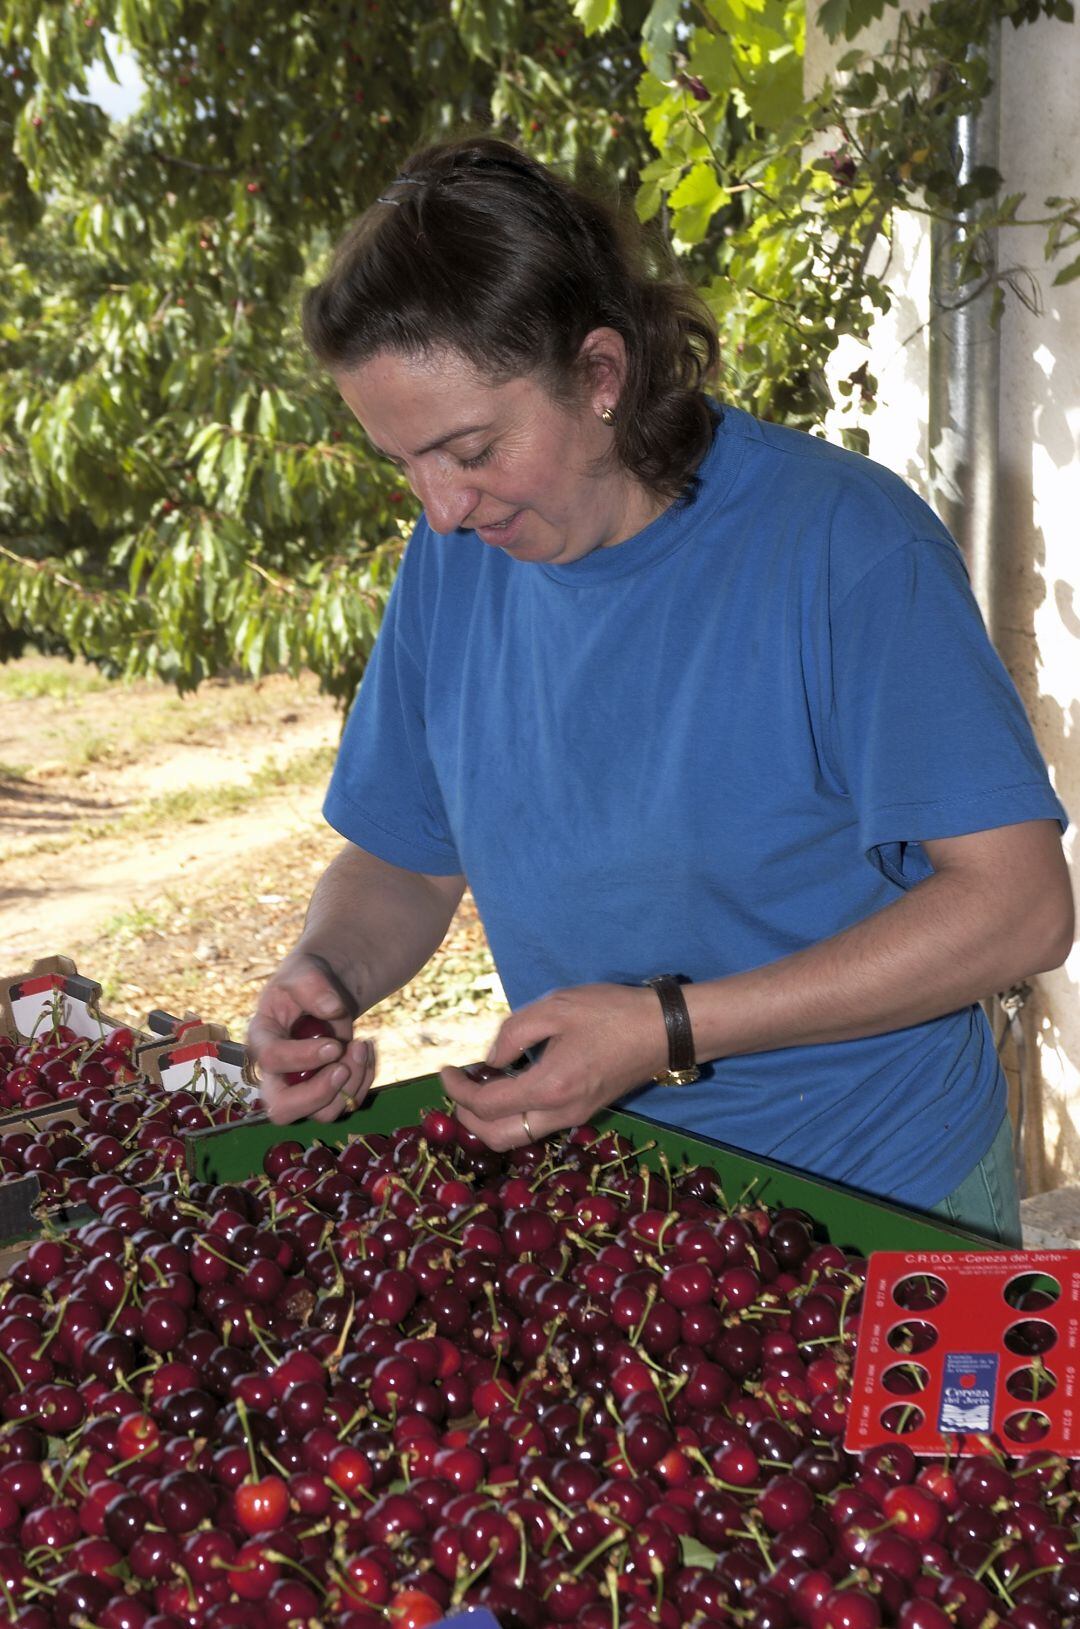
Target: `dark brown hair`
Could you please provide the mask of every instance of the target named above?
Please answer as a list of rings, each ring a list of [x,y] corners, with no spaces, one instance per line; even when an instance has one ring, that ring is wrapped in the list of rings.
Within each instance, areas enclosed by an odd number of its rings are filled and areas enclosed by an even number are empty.
[[[703,390],[719,358],[715,325],[696,293],[669,275],[655,275],[638,225],[508,143],[487,137],[438,144],[418,151],[343,237],[326,280],[308,291],[303,302],[303,333],[315,357],[331,371],[349,370],[383,350],[411,356],[449,347],[462,353],[482,377],[498,382],[537,372],[555,400],[578,400],[583,386],[579,353],[586,335],[597,327],[610,327],[623,336],[628,370],[614,422],[618,462],[652,491],[672,500],[693,490],[693,474],[713,439],[714,411]]]

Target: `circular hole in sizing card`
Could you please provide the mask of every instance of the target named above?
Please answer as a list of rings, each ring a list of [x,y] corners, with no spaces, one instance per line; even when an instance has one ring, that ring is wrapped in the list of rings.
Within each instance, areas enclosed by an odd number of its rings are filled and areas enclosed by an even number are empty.
[[[1008,1351],[1021,1356],[1033,1356],[1040,1355],[1052,1349],[1057,1339],[1057,1332],[1052,1325],[1042,1320],[1026,1319],[1011,1325],[1004,1335],[1004,1345]]]
[[[882,1373],[881,1381],[882,1387],[891,1394],[899,1396],[913,1395],[925,1390],[929,1382],[928,1372],[922,1365],[912,1362],[905,1362],[892,1365]]]
[[[1028,1409],[1013,1414],[1006,1418],[1002,1428],[1003,1434],[1009,1441],[1028,1446],[1042,1441],[1050,1431],[1051,1423],[1047,1416],[1037,1409]]]
[[[911,1403],[898,1403],[889,1406],[882,1413],[880,1417],[881,1426],[892,1433],[903,1436],[918,1430],[924,1422],[923,1410]]]
[[[893,1298],[897,1305],[908,1311],[926,1311],[941,1304],[946,1298],[947,1288],[943,1279],[931,1273],[918,1273],[902,1278],[893,1288]]]
[[[938,1331],[932,1324],[924,1320],[916,1320],[912,1319],[896,1325],[889,1330],[887,1337],[888,1344],[894,1351],[907,1355],[913,1355],[929,1351],[938,1341]]]
[[[1057,1377],[1038,1360],[1030,1365],[1016,1370],[1009,1374],[1006,1383],[1006,1389],[1011,1396],[1025,1403],[1036,1403],[1052,1395],[1058,1386]]]
[[[1038,1312],[1052,1305],[1061,1298],[1061,1286],[1057,1279],[1045,1273],[1037,1272],[1028,1272],[1016,1276],[1004,1286],[1003,1295],[1007,1305],[1026,1312]]]

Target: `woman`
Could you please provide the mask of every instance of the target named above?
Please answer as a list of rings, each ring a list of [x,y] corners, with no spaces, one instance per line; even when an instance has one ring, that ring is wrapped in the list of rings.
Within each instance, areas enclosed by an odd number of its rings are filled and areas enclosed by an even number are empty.
[[[871,462],[711,402],[702,389],[717,355],[710,319],[688,290],[649,276],[639,246],[610,212],[505,143],[476,139],[419,152],[344,240],[327,280],[306,297],[305,335],[373,444],[403,471],[423,505],[338,760],[324,810],[347,844],[317,886],[300,942],[264,990],[250,1032],[271,1118],[334,1117],[360,1099],[374,1075],[372,1046],[352,1037],[352,1019],[410,978],[437,949],[467,882],[473,890],[512,1009],[489,1057],[499,1067],[544,1041],[541,1058],[519,1078],[479,1085],[451,1067],[442,1076],[465,1125],[502,1149],[582,1121],[627,1092],[641,1111],[1009,1239],[1017,1235],[1004,1085],[978,999],[1065,958],[1072,938],[1071,897],[1059,838],[1063,819],[1015,691],[986,640],[957,549],[933,514],[897,479]],[[330,1018],[337,1040],[288,1040],[301,1011]],[[303,1085],[288,1086],[283,1072],[318,1068]]]

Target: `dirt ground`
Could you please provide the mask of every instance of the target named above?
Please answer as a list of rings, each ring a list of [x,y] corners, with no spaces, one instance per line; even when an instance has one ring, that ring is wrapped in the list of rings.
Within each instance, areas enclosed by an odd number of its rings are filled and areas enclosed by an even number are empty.
[[[259,986],[299,933],[311,887],[340,842],[318,812],[342,719],[310,678],[273,677],[259,684],[215,681],[183,699],[163,685],[107,683],[91,669],[51,658],[29,657],[0,668],[0,974],[21,974],[41,955],[65,954],[102,986],[105,1012],[142,1026],[151,1007],[198,1013],[242,1038]],[[466,897],[438,957],[410,986],[372,1011],[362,1028],[378,1040],[381,1079],[399,1079],[483,1055],[506,1008],[472,901]]]

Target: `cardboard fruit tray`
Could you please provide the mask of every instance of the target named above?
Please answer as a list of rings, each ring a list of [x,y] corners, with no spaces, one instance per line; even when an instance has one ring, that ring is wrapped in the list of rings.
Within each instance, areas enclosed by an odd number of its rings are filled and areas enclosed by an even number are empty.
[[[61,1023],[83,1039],[98,1043],[118,1029],[130,1030],[134,1041],[134,1070],[112,1088],[118,1098],[141,1092],[147,1083],[168,1093],[184,1089],[230,1099],[244,1113],[257,1093],[257,1085],[245,1047],[229,1038],[228,1029],[190,1014],[180,1018],[157,1008],[149,1013],[144,1030],[107,1015],[101,1008],[102,985],[79,971],[74,961],[63,955],[51,955],[35,959],[28,971],[0,978],[0,1032],[17,1041],[27,1041]],[[47,1225],[40,1212],[42,1190],[36,1173],[0,1179],[0,1246],[38,1237],[45,1227],[62,1228],[76,1225],[94,1214],[86,1205],[50,1203]],[[0,1133],[25,1130],[33,1133],[60,1122],[78,1129],[85,1122],[74,1099],[59,1099],[46,1106],[0,1108]]]
[[[685,1163],[708,1165],[719,1173],[728,1202],[733,1205],[746,1195],[774,1207],[802,1207],[820,1224],[830,1241],[855,1254],[866,1256],[877,1250],[989,1251],[996,1247],[984,1238],[953,1228],[942,1221],[870,1198],[850,1188],[823,1182],[791,1167],[751,1156],[710,1138],[691,1135],[628,1111],[609,1111],[593,1118],[598,1129],[617,1131],[630,1140],[646,1163],[659,1170],[663,1153],[673,1169]],[[277,1142],[291,1140],[307,1145],[317,1140],[338,1145],[351,1137],[416,1123],[426,1109],[445,1101],[439,1076],[428,1075],[385,1086],[370,1096],[352,1116],[327,1124],[310,1120],[277,1127],[259,1115],[240,1123],[194,1133],[185,1139],[191,1176],[216,1183],[235,1181],[261,1171],[264,1153]]]
[[[100,1006],[101,984],[79,973],[74,961],[64,956],[46,956],[35,960],[27,972],[0,979],[0,1030],[15,1038],[25,1040],[39,1032],[43,1025],[53,1020],[63,1023],[85,1038],[95,1041],[115,1029],[130,1027],[102,1012]],[[136,1044],[150,1041],[152,1036],[135,1030]]]

